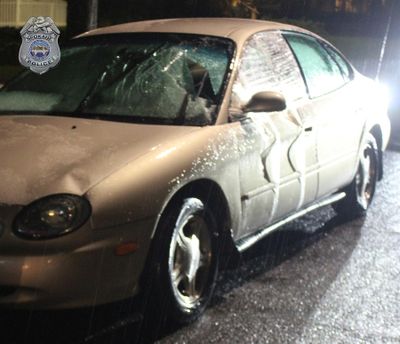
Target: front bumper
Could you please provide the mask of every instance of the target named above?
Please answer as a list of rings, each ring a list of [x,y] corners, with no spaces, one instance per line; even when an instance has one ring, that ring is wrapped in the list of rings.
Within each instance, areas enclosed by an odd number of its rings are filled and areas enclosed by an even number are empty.
[[[150,220],[132,223],[110,228],[95,230],[90,227],[90,222],[75,232],[59,238],[43,241],[31,241],[18,238],[11,232],[11,222],[18,210],[17,207],[0,208],[0,218],[3,223],[4,229],[0,239],[0,306],[18,308],[53,309],[83,307],[103,304],[120,300],[134,296],[138,291],[139,280],[146,260],[154,221]],[[138,246],[136,251],[123,256],[117,256],[114,251],[118,245],[127,242],[135,242]]]

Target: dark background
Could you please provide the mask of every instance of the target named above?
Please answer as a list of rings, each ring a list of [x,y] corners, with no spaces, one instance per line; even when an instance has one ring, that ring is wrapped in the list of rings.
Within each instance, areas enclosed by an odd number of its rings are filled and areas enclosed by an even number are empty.
[[[145,1],[133,0],[128,1],[120,0],[107,1],[103,0],[68,0],[68,17],[67,38],[97,26],[102,26],[138,20],[177,17],[239,17],[281,21],[291,23],[311,30],[326,38],[340,49],[360,72],[381,82],[388,89],[390,101],[390,116],[393,123],[393,127],[396,132],[400,125],[396,119],[400,114],[400,101],[397,96],[400,90],[400,0],[394,0],[172,0],[168,1],[160,0],[149,0]]]
[[[395,88],[399,79],[400,67],[398,63],[400,56],[400,2],[396,0],[200,0],[144,0],[68,0],[67,28],[62,28],[61,42],[80,33],[92,28],[139,20],[178,17],[236,17],[253,18],[289,22],[310,29],[331,41],[350,58],[357,69],[368,76],[384,80]],[[11,28],[0,28],[0,83],[5,81],[19,71],[18,52],[20,42],[19,29]]]
[[[172,0],[168,1],[162,0],[67,0],[67,27],[61,28],[61,44],[73,36],[91,29],[125,22],[152,19],[180,17],[239,17],[279,21],[294,24],[312,31],[327,39],[340,49],[358,70],[365,75],[377,80],[387,88],[389,96],[389,112],[394,133],[400,129],[400,85],[400,0]],[[21,41],[18,28],[0,28],[0,85],[22,70],[18,62],[18,52]]]

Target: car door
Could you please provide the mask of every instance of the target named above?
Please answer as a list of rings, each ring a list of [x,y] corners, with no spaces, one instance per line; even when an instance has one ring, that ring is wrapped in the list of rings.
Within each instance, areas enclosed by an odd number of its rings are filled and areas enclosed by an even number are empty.
[[[311,104],[303,110],[314,117],[315,130],[317,134],[317,142],[318,162],[320,166],[319,177],[318,197],[322,197],[351,182],[358,159],[358,150],[363,128],[364,118],[359,115],[356,103],[354,86],[351,82],[352,76],[351,68],[334,48],[316,38],[301,33],[285,33],[284,35],[296,56],[306,82],[311,100]]]
[[[313,115],[301,110],[309,101],[299,68],[284,38],[277,32],[261,32],[252,36],[244,47],[232,93],[230,113],[231,119],[240,121],[241,129],[238,136],[240,181],[242,208],[242,229],[238,236],[243,237],[260,228],[267,226],[315,199],[318,179],[317,173],[316,138],[314,132],[309,130]],[[242,113],[242,108],[254,94],[261,91],[278,91],[286,97],[287,109],[279,112],[265,113]]]

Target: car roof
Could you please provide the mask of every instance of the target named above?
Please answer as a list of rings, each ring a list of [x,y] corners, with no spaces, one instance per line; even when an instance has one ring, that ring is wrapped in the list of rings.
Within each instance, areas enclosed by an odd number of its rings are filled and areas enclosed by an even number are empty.
[[[261,31],[274,30],[285,30],[305,32],[309,32],[295,26],[269,21],[233,18],[183,18],[179,19],[168,19],[141,21],[122,24],[96,29],[83,34],[78,37],[106,34],[140,32],[159,33],[180,33],[206,35],[230,38],[238,43],[241,43],[254,33]]]

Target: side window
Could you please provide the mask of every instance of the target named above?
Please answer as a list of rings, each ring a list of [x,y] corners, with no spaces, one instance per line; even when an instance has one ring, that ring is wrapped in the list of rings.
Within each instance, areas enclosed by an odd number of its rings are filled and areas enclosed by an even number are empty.
[[[330,92],[342,86],[346,82],[344,78],[341,70],[338,65],[329,54],[315,38],[299,34],[286,34],[285,36],[288,42],[296,56],[304,75],[308,87],[309,93],[312,98],[317,97]]]
[[[280,92],[290,101],[306,96],[306,89],[297,63],[285,40],[280,33],[274,32],[262,32],[254,35],[249,39],[242,53],[238,74],[233,87],[232,103],[231,107],[238,108],[245,104],[255,93],[263,91],[275,91]]]
[[[332,47],[326,44],[323,44],[325,48],[335,61],[338,65],[340,68],[345,81],[347,82],[353,79],[353,73],[348,63],[341,55],[341,54]]]

